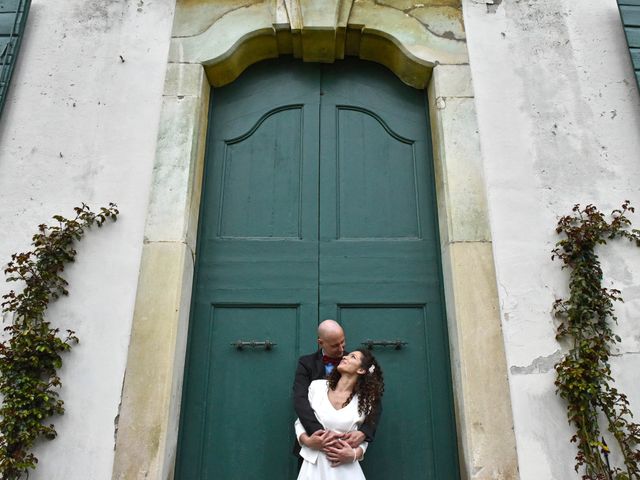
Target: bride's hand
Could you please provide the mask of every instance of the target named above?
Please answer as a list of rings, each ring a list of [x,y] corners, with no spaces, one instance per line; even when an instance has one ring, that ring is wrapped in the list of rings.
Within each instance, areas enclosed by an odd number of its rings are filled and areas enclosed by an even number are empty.
[[[322,444],[321,448],[326,451],[326,449],[336,444],[339,440],[342,434],[330,430],[326,430],[322,437]]]
[[[359,456],[359,452],[360,448],[356,449],[351,448],[348,443],[340,439],[332,445],[323,449],[332,467],[335,467],[342,464],[354,462]]]

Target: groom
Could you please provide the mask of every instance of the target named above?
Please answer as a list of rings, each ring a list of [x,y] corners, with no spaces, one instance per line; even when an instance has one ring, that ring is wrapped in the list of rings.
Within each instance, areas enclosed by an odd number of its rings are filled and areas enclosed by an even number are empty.
[[[322,436],[324,429],[318,421],[308,400],[308,388],[312,381],[325,378],[335,368],[346,353],[345,348],[345,338],[343,328],[334,320],[327,319],[320,323],[318,327],[318,351],[308,355],[301,356],[298,361],[293,387],[294,407],[296,413],[307,433],[319,448],[336,439],[329,436]],[[373,441],[382,408],[381,405],[371,422],[366,422],[357,430],[339,436],[354,449],[365,440],[369,442]],[[293,453],[298,454],[300,447],[296,440]]]

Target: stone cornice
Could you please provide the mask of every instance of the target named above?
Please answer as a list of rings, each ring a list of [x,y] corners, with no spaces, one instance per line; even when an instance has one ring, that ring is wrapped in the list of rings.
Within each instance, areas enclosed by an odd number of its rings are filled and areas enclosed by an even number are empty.
[[[424,3],[402,0],[273,0],[268,1],[250,0],[181,0],[177,6],[169,61],[179,63],[199,63],[203,65],[212,86],[222,86],[234,80],[250,65],[258,61],[283,55],[292,55],[307,62],[331,63],[348,55],[384,64],[406,83],[417,88],[426,88],[433,66],[440,64],[464,64],[468,61],[461,9],[457,0],[435,0]]]

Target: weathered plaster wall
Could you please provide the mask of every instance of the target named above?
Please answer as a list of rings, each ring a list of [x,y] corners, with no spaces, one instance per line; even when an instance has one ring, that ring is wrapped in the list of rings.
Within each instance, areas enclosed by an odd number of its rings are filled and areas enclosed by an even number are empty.
[[[640,102],[615,0],[464,0],[463,7],[478,115],[503,327],[505,339],[521,478],[525,480],[577,478],[573,468],[574,447],[568,442],[571,434],[561,401],[554,395],[554,364],[562,353],[554,338],[554,322],[549,311],[554,298],[565,295],[567,277],[558,264],[550,262],[550,251],[557,239],[553,229],[559,216],[568,212],[574,203],[594,203],[609,212],[627,198],[640,207]],[[640,413],[640,386],[636,380],[640,362],[640,326],[637,322],[640,312],[640,251],[628,244],[602,250],[606,279],[621,288],[627,303],[618,306],[623,343],[615,364],[620,387],[628,393],[636,413]],[[640,214],[632,218],[640,226]]]
[[[173,0],[33,0],[19,59],[0,124],[0,264],[7,263],[10,253],[26,249],[36,226],[56,214],[72,214],[72,208],[83,201],[95,207],[114,201],[121,207],[121,220],[97,233],[90,233],[78,247],[78,261],[65,272],[72,293],[50,309],[51,317],[60,327],[74,329],[82,342],[66,355],[61,375],[64,385],[61,392],[68,413],[54,420],[60,437],[36,450],[41,464],[31,479],[99,480],[111,478],[114,446],[114,423],[118,411],[131,325],[155,147],[173,13]],[[10,286],[0,282],[0,293],[5,293]]]

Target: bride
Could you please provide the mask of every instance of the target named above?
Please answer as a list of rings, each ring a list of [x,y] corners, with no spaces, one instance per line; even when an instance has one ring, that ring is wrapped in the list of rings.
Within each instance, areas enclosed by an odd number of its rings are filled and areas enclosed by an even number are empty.
[[[296,435],[301,446],[300,456],[304,459],[297,480],[366,480],[358,462],[362,460],[367,447],[367,442],[363,442],[356,448],[351,447],[340,437],[345,433],[355,430],[364,422],[371,421],[372,415],[379,407],[384,388],[382,372],[370,350],[356,350],[344,356],[339,364],[326,380],[314,380],[309,387],[309,401],[317,418],[324,428],[309,436],[298,419],[295,423]]]

